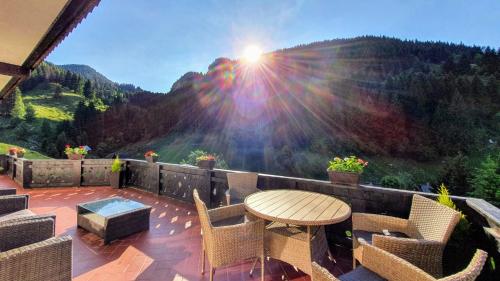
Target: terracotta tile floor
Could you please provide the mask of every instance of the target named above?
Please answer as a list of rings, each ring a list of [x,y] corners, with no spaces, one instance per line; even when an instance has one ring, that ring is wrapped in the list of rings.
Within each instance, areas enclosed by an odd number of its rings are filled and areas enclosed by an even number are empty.
[[[160,197],[134,189],[125,189],[117,190],[107,187],[54,188],[34,189],[24,189],[5,176],[0,176],[0,186],[16,187],[18,194],[30,194],[30,209],[36,213],[53,213],[57,214],[56,235],[69,235],[73,237],[73,276],[76,281],[148,280],[183,281],[208,280],[208,275],[199,274],[201,240],[199,222],[194,206],[189,204],[164,197]],[[133,235],[121,240],[117,240],[108,245],[104,245],[101,239],[95,235],[76,227],[76,204],[114,196],[120,196],[142,202],[153,207],[150,222],[150,230]],[[216,270],[215,281],[230,280],[260,280],[260,267],[257,267],[253,278],[248,275],[251,265],[251,261]],[[307,276],[287,264],[272,260],[266,263],[266,280],[282,280],[282,276],[285,272],[290,280],[311,280]],[[343,253],[337,260],[336,266],[325,258],[324,264],[336,275],[349,270],[352,263],[348,253]]]

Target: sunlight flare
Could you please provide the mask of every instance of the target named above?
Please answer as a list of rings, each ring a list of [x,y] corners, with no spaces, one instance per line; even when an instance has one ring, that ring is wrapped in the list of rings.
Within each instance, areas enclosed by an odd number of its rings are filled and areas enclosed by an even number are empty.
[[[254,45],[250,45],[246,47],[243,54],[243,57],[245,61],[252,64],[256,63],[260,60],[262,55],[262,51],[258,46]]]

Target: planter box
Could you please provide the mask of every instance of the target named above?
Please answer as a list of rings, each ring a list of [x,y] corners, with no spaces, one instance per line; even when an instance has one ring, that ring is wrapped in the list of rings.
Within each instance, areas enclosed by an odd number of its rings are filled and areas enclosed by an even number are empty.
[[[214,160],[201,160],[197,162],[197,165],[199,168],[211,170],[214,168],[216,161]]]
[[[158,158],[158,156],[145,156],[146,161],[149,163],[156,163]]]
[[[119,172],[110,172],[110,186],[117,189],[122,187],[123,185],[123,179],[124,179],[122,170]]]
[[[353,186],[358,186],[359,184],[359,180],[360,174],[356,173],[345,172],[329,171],[328,170],[329,177],[332,184],[337,184]]]
[[[69,160],[80,160],[84,159],[85,156],[80,154],[76,154],[72,153],[74,154],[68,154],[67,156]]]

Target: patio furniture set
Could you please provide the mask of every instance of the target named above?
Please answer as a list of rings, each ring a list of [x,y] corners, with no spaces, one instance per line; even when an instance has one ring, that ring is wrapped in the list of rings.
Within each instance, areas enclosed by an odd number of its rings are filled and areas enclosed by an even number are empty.
[[[229,173],[228,178],[229,189],[226,195],[227,206],[209,210],[195,188],[193,196],[200,220],[202,235],[201,273],[205,273],[205,259],[209,262],[209,279],[213,281],[215,269],[248,259],[254,262],[249,274],[252,275],[257,262],[260,261],[261,280],[264,280],[266,257],[286,262],[311,276],[313,281],[333,280],[352,281],[369,281],[388,280],[392,281],[433,280],[475,280],[480,273],[487,257],[484,251],[478,249],[467,269],[442,279],[442,260],[444,248],[460,218],[460,213],[436,202],[418,195],[414,195],[410,214],[408,219],[372,214],[352,213],[349,205],[334,197],[318,193],[298,190],[272,190],[262,191],[257,188],[257,173]],[[0,188],[0,280],[45,280],[54,281],[71,280],[72,270],[72,240],[70,236],[54,237],[56,216],[51,214],[37,215],[28,209],[29,195],[16,195],[16,188]],[[77,205],[77,225],[101,237],[105,244],[131,234],[149,229],[149,219],[151,207],[135,201],[119,197],[105,199]],[[317,263],[326,255],[335,263],[335,258],[329,250],[324,226],[342,222],[352,217],[353,270],[337,278]]]
[[[16,188],[0,188],[0,280],[19,281],[66,281],[72,279],[72,237],[68,236],[55,237],[55,228],[56,216],[52,214],[37,215],[28,209],[29,195],[16,195]],[[134,233],[149,229],[149,215],[152,208],[141,203],[119,197],[114,197],[106,199],[77,205],[77,218],[78,226],[96,234],[103,238],[105,245],[113,240],[127,236]]]
[[[261,263],[261,280],[264,280],[265,257],[281,260],[290,264],[310,275],[313,281],[335,280],[350,281],[370,281],[387,280],[391,281],[434,280],[475,280],[480,273],[487,257],[486,251],[478,250],[467,268],[460,272],[447,277],[442,278],[442,262],[444,248],[460,218],[459,212],[419,195],[414,195],[409,219],[404,219],[382,215],[359,213],[352,213],[353,271],[336,278],[317,263],[326,254],[335,261],[328,247],[324,226],[341,222],[352,216],[350,206],[334,197],[312,192],[293,190],[274,190],[262,191],[257,188],[257,173],[232,173],[227,175],[229,188],[226,196],[227,206],[208,210],[195,189],[193,195],[200,219],[202,231],[202,263],[201,273],[205,273],[205,258],[210,262],[209,277],[213,281],[215,269],[245,260],[253,260],[252,274],[257,261]]]

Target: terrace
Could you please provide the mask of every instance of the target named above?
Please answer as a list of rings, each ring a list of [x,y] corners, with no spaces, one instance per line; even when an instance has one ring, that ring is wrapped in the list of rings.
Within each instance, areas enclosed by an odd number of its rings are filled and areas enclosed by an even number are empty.
[[[235,171],[219,170],[207,170],[192,166],[163,163],[148,163],[142,160],[124,159],[124,185],[122,189],[109,188],[109,178],[112,159],[60,160],[29,160],[8,156],[2,156],[2,166],[7,172],[0,180],[0,186],[16,186],[18,194],[30,194],[30,209],[37,214],[56,213],[56,235],[70,235],[73,239],[73,279],[78,280],[208,280],[208,274],[200,275],[201,238],[199,218],[193,204],[192,191],[197,188],[206,204],[213,208],[223,205],[227,188],[227,174]],[[313,191],[333,196],[347,202],[355,212],[381,213],[407,217],[411,204],[412,192],[366,186],[355,187],[336,185],[323,181],[260,174],[257,187],[264,190],[275,189],[291,189]],[[149,231],[141,232],[105,245],[99,237],[76,226],[76,204],[114,196],[120,196],[152,206]],[[330,262],[326,256],[321,262],[336,276],[352,270],[350,242],[341,233],[352,228],[349,221],[327,227],[329,246],[337,263]],[[470,198],[453,198],[472,222],[485,227],[487,233],[495,233],[499,228],[498,209],[481,200]],[[281,280],[284,276],[289,280],[309,280],[307,275],[284,262],[270,260],[266,265],[265,280]],[[251,277],[247,274],[253,264],[249,261],[217,269],[214,280],[259,280],[258,272]]]
[[[0,187],[14,187],[17,194],[29,194],[29,209],[36,214],[55,214],[55,236],[69,235],[72,239],[72,279],[80,280],[209,280],[209,274],[200,275],[202,242],[200,220],[194,204],[193,192],[196,188],[202,200],[210,210],[226,205],[227,175],[236,171],[202,169],[198,167],[165,163],[149,163],[143,160],[123,159],[123,184],[119,190],[110,187],[111,159],[59,160],[29,160],[8,155],[0,155],[0,166],[5,174],[0,175]],[[8,28],[0,29],[0,49],[10,51],[0,54],[0,101],[9,95],[44,59],[100,1],[56,0],[49,4],[38,1],[2,1],[1,18]],[[314,192],[346,203],[352,212],[360,212],[390,215],[406,219],[410,212],[414,192],[363,185],[351,186],[334,184],[324,181],[259,174],[256,187],[264,191],[282,189]],[[77,204],[117,196],[136,201],[151,206],[149,229],[111,242],[107,244],[98,236],[77,226]],[[452,197],[458,208],[465,214],[472,225],[474,237],[467,237],[468,244],[465,248],[483,248],[498,261],[500,238],[500,210],[481,199],[461,197]],[[352,242],[345,232],[353,230],[351,217],[344,221],[326,226],[326,239],[336,263],[332,262],[325,256],[317,261],[337,277],[352,270]],[[266,262],[265,280],[310,280],[310,276],[284,262],[272,259]],[[252,267],[252,260],[221,267],[215,271],[214,280],[260,280],[259,265],[252,278],[248,273]],[[450,254],[449,250],[445,250],[445,274],[452,274],[463,268],[470,260],[470,256]],[[490,270],[482,280],[490,280],[495,273]],[[435,200],[436,194],[418,193]],[[399,264],[394,263],[385,265],[392,268]],[[460,263],[459,269],[449,265]],[[26,280],[19,274],[16,280]],[[436,223],[442,218],[433,218]]]

